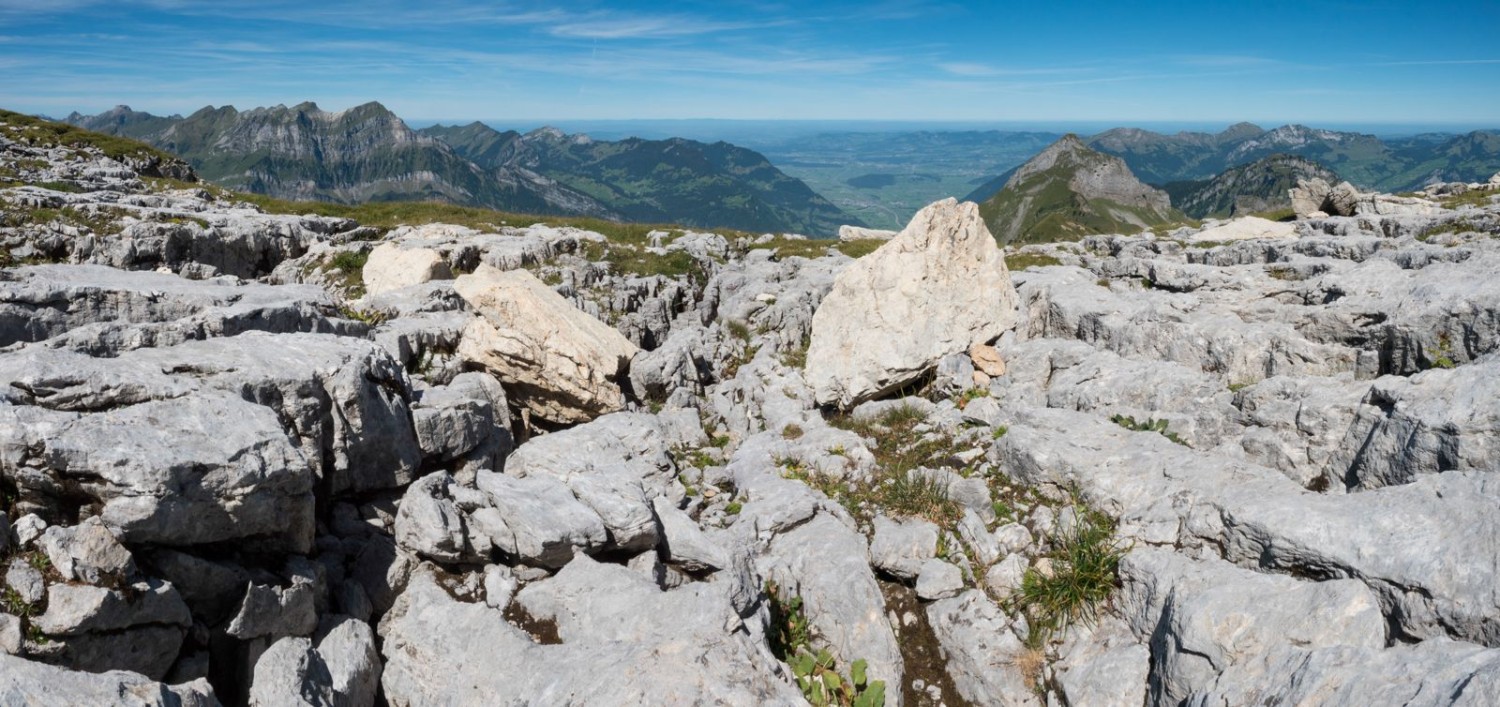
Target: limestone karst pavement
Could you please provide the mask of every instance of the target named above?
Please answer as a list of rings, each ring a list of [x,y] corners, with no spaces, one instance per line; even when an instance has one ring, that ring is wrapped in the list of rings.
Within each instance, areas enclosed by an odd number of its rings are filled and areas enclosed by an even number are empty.
[[[30,144],[0,125],[0,158],[24,183],[0,191],[0,698],[6,704],[804,704],[799,659],[822,652],[844,681],[861,665],[893,705],[1495,704],[1500,701],[1500,443],[1500,204],[1438,189],[1412,197],[1317,192],[1296,222],[1247,221],[1000,250],[972,203],[939,201],[867,256],[783,254],[777,244],[680,230],[637,245],[566,226],[415,224],[385,230],[325,217],[266,213],[223,192],[164,181],[89,149]],[[1062,621],[1036,599],[1037,584],[1075,571],[1070,542],[1100,532],[1118,555],[1092,620]]]

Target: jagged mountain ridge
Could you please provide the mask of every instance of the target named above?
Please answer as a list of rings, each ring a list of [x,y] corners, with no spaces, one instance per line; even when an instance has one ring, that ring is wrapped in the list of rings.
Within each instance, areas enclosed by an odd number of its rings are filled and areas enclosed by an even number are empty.
[[[433,200],[526,213],[594,216],[619,220],[669,222],[698,227],[723,227],[831,236],[841,223],[858,223],[795,179],[789,178],[756,153],[727,145],[711,146],[685,140],[677,141],[678,151],[714,153],[717,157],[658,171],[643,179],[638,166],[627,184],[612,183],[621,171],[576,174],[569,169],[594,164],[609,155],[616,162],[631,162],[635,149],[652,154],[633,158],[640,166],[662,157],[652,141],[595,142],[582,135],[572,139],[549,129],[526,136],[495,131],[481,124],[414,131],[387,108],[373,101],[341,112],[325,112],[312,103],[240,111],[231,106],[205,108],[187,117],[158,117],[122,106],[97,116],[69,115],[68,123],[100,132],[137,138],[184,157],[206,178],[227,187],[289,199],[312,199],[343,203],[378,201]],[[550,145],[571,142],[607,154],[581,160]]]
[[[435,126],[418,132],[444,141],[458,153],[487,170],[525,170],[539,174],[593,198],[627,220],[642,222],[673,221],[704,224],[716,223],[755,231],[784,230],[786,224],[798,224],[793,230],[816,235],[833,234],[842,223],[861,224],[799,181],[783,173],[759,153],[724,142],[706,143],[685,139],[649,140],[630,138],[618,141],[603,141],[546,128],[522,135],[512,131],[500,132],[478,122],[460,127]]]
[[[1164,188],[1171,197],[1173,206],[1192,218],[1223,217],[1292,208],[1289,192],[1300,180],[1318,178],[1334,184],[1341,180],[1336,173],[1315,161],[1294,155],[1276,154],[1252,162],[1232,167],[1211,179],[1168,183]]]
[[[1043,242],[1074,239],[1091,234],[1129,232],[1180,219],[1180,215],[1172,208],[1167,194],[1140,182],[1120,158],[1089,149],[1077,135],[1068,134],[1015,170],[1000,191],[981,204],[981,214],[990,230],[1001,243]]]
[[[1500,133],[1480,130],[1457,136],[1415,136],[1383,139],[1374,135],[1321,129],[1293,124],[1267,131],[1248,123],[1239,123],[1217,134],[1186,132],[1169,135],[1133,128],[1118,128],[1091,137],[1087,143],[1095,149],[1122,157],[1140,178],[1152,184],[1208,179],[1228,169],[1279,153],[1308,157],[1334,170],[1360,187],[1391,191],[1412,190],[1434,182],[1483,180],[1500,168]]]

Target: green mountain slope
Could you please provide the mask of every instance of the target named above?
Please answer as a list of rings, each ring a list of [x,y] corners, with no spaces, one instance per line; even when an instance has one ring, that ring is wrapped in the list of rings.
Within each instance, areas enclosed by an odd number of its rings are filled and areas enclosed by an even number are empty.
[[[1077,136],[1067,135],[1017,169],[999,192],[981,204],[980,211],[991,231],[1002,244],[1074,240],[1091,234],[1136,232],[1144,228],[1181,220],[1182,215],[1171,208],[1167,194],[1141,183],[1119,158],[1089,149]]]
[[[685,139],[598,141],[583,135],[567,135],[554,129],[541,129],[525,135],[499,132],[477,123],[455,128],[436,126],[419,132],[446,142],[460,155],[488,170],[525,170],[538,174],[590,197],[626,220],[642,222],[669,221],[698,226],[723,226],[752,231],[792,231],[814,236],[832,236],[841,224],[863,225],[811,190],[806,184],[781,172],[759,153],[722,142],[709,144]]]

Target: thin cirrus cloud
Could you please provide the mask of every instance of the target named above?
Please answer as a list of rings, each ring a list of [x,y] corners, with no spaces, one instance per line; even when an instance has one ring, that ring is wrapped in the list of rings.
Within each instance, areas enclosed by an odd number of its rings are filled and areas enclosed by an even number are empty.
[[[742,30],[761,29],[788,24],[788,21],[764,22],[725,22],[678,16],[663,16],[659,17],[608,17],[558,23],[550,27],[549,33],[556,37],[590,39],[643,39],[684,37]]]
[[[1076,74],[1092,70],[1084,67],[1059,67],[1025,68],[1002,67],[970,62],[940,62],[936,66],[943,71],[956,76],[976,78],[1018,76],[1040,76],[1066,74]]]

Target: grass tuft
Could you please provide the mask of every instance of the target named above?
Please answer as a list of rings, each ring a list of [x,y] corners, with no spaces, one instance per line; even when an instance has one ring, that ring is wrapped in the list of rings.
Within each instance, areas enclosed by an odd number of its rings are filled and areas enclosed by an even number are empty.
[[[1118,566],[1124,551],[1115,539],[1113,524],[1102,514],[1079,505],[1074,507],[1079,519],[1070,532],[1060,533],[1052,538],[1052,549],[1047,556],[1053,562],[1050,576],[1032,568],[1025,573],[1017,600],[1020,609],[1025,612],[1031,630],[1028,640],[1032,647],[1042,647],[1050,637],[1076,623],[1092,625],[1102,607],[1118,584]]]

